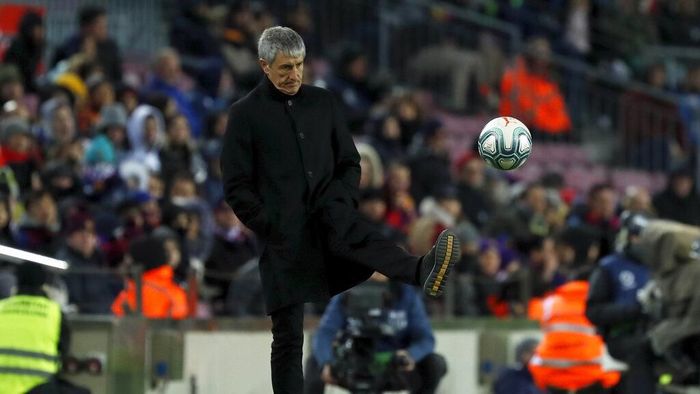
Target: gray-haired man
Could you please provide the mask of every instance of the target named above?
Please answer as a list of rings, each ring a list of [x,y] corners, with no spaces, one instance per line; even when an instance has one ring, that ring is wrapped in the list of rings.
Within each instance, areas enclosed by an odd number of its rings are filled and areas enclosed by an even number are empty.
[[[302,38],[290,28],[274,27],[264,31],[258,44],[259,60],[265,78],[252,92],[232,106],[221,158],[225,198],[238,217],[267,244],[259,263],[267,310],[272,319],[272,382],[275,393],[297,394],[303,392],[302,356],[303,334],[303,303],[325,300],[367,279],[375,270],[395,280],[423,287],[427,295],[436,296],[441,293],[452,265],[460,257],[459,244],[454,234],[446,231],[440,234],[432,251],[423,257],[412,256],[383,237],[356,211],[360,170],[360,160],[337,103],[329,91],[302,84],[305,50]]]

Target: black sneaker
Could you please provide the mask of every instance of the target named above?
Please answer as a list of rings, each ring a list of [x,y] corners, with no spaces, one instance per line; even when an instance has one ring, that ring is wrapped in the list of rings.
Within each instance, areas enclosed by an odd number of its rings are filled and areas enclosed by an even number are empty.
[[[449,230],[444,230],[438,237],[433,247],[421,260],[419,284],[423,287],[423,291],[428,295],[434,297],[441,295],[445,286],[449,274],[452,267],[461,258],[460,244],[456,235]]]

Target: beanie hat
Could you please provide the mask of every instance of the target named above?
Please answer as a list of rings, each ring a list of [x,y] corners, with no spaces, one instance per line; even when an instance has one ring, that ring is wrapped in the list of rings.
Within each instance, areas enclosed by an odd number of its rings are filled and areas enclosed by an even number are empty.
[[[146,271],[160,267],[168,263],[168,256],[163,239],[153,236],[144,236],[136,239],[131,242],[129,248],[129,254],[132,258],[135,264],[143,266],[144,271]]]
[[[12,116],[3,120],[0,124],[0,140],[4,142],[13,135],[18,134],[26,134],[31,136],[31,132],[29,123],[21,117],[16,116]]]
[[[48,274],[45,268],[40,264],[29,262],[24,262],[16,268],[15,273],[17,281],[17,286],[20,288],[39,288],[48,281]]]
[[[127,116],[126,111],[122,105],[117,103],[117,104],[108,105],[103,107],[100,112],[100,120],[96,128],[98,132],[101,132],[105,129],[112,126],[118,126],[126,129],[127,121]]]

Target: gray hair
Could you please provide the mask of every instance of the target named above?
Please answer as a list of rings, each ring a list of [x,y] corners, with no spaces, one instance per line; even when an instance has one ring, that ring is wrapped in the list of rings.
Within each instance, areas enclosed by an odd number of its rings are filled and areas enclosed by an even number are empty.
[[[258,56],[269,64],[273,62],[276,56],[279,52],[292,57],[304,57],[306,53],[303,39],[291,28],[279,26],[275,26],[264,30],[258,42]]]

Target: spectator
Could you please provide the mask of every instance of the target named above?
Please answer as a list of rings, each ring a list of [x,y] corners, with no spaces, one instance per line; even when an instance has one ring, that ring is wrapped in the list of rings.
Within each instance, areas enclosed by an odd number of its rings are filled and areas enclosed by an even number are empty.
[[[654,208],[652,205],[652,200],[649,192],[645,187],[630,186],[625,189],[625,191],[622,203],[622,210],[634,213],[639,213],[648,216],[655,216]]]
[[[385,322],[395,330],[395,335],[384,339],[377,345],[377,351],[391,352],[405,360],[402,373],[410,380],[411,393],[435,393],[439,384],[447,369],[445,359],[433,351],[435,342],[430,323],[421,299],[412,288],[406,285],[387,286],[387,310]],[[306,394],[323,393],[324,385],[336,383],[331,368],[334,360],[333,342],[339,332],[351,324],[344,301],[354,294],[350,291],[334,297],[324,313],[312,343],[313,353],[306,366]],[[383,275],[376,273],[369,279],[374,282],[385,283],[389,280]]]
[[[518,248],[524,256],[524,269],[529,272],[528,276],[530,280],[529,286],[532,297],[543,297],[556,288],[566,282],[567,278],[562,273],[560,269],[560,262],[555,251],[555,243],[553,239],[548,237],[531,237],[533,238],[518,241]]]
[[[78,312],[84,314],[109,314],[112,301],[121,289],[120,283],[107,266],[104,256],[99,249],[98,240],[96,233],[95,222],[89,213],[82,211],[74,211],[69,215],[63,230],[65,238],[57,253],[56,258],[70,262],[70,269],[65,276],[65,281],[68,288],[69,298],[69,303],[75,306]]]
[[[409,192],[411,183],[411,174],[410,170],[406,165],[399,163],[393,163],[389,165],[386,186],[387,207],[386,220],[388,225],[406,234],[417,215],[416,210],[415,203]]]
[[[161,166],[159,152],[166,140],[165,127],[164,121],[161,113],[154,107],[147,105],[141,105],[130,115],[127,125],[127,134],[130,146],[130,153],[122,164],[120,170],[123,178],[127,178],[133,174],[138,180],[139,189],[145,190],[148,179],[148,172],[160,172]]]
[[[215,294],[211,299],[213,309],[215,314],[222,314],[225,301],[227,300],[230,286],[240,269],[249,261],[259,256],[259,247],[255,235],[242,224],[230,207],[222,200],[214,207],[214,218],[215,222],[214,239],[211,253],[205,263],[204,282],[215,290]]]
[[[179,173],[174,177],[168,194],[169,198],[165,210],[174,209],[175,214],[185,214],[185,219],[172,226],[183,237],[180,241],[185,243],[189,252],[188,257],[194,260],[196,270],[201,270],[204,261],[208,258],[211,248],[214,226],[211,210],[207,203],[198,195],[194,179],[187,173]],[[183,269],[189,269],[189,261],[183,264]],[[173,215],[171,213],[169,222],[172,222]]]
[[[343,108],[350,132],[354,134],[358,134],[369,117],[370,110],[377,96],[369,81],[370,72],[368,60],[365,52],[358,44],[350,43],[340,48],[336,56],[333,67],[334,72],[327,84],[328,89],[334,93],[343,104]]]
[[[598,60],[612,62],[622,62],[627,69],[638,70],[644,60],[641,55],[644,51],[644,47],[656,44],[658,40],[658,30],[653,18],[649,13],[648,7],[644,7],[642,3],[634,0],[613,0],[614,6],[598,7],[598,11],[593,19],[595,23],[593,27],[594,31],[592,44]]]
[[[677,104],[662,97],[636,91],[629,91],[624,94],[620,104],[622,117],[621,142],[625,148],[623,153],[624,163],[639,168],[647,170],[667,170],[673,161],[672,152],[686,150],[688,144]],[[658,91],[667,90],[667,76],[664,64],[660,63],[649,66],[646,71],[646,81],[650,86]]]
[[[599,233],[594,229],[589,228],[585,226],[566,228],[555,237],[557,255],[561,272],[567,280],[587,280],[594,269],[596,268],[598,260],[601,255],[601,249]]]
[[[489,196],[487,191],[485,165],[484,161],[476,154],[469,152],[462,157],[457,163],[457,182],[458,194],[465,217],[474,225],[479,228],[483,228],[488,222],[494,211],[494,203]]]
[[[72,107],[68,101],[60,97],[56,97],[48,100],[41,105],[41,110],[42,124],[39,138],[41,138],[47,153],[47,158],[51,159],[57,157],[57,152],[63,149],[67,145],[73,142],[77,136],[77,130],[75,118]]]
[[[190,0],[180,3],[178,9],[179,13],[174,19],[170,32],[170,42],[173,47],[181,55],[184,71],[195,78],[202,89],[209,97],[216,97],[219,92],[219,84],[224,64],[219,44],[219,39],[212,34],[210,28],[211,19],[209,15],[211,11],[209,6],[206,2],[198,0]]]
[[[451,183],[450,164],[447,136],[440,121],[434,120],[427,123],[423,129],[421,135],[424,148],[408,159],[408,164],[411,170],[412,181],[411,182],[411,193],[416,202],[421,202],[425,197],[436,195],[437,189],[443,185]]]
[[[700,225],[700,197],[694,190],[694,183],[692,173],[686,169],[680,169],[675,171],[670,175],[667,187],[664,191],[658,194],[654,197],[653,204],[660,218],[672,220],[696,226]]]
[[[538,343],[537,339],[525,339],[518,344],[515,350],[516,362],[515,366],[507,368],[501,372],[494,383],[493,390],[493,394],[545,394],[535,386],[533,378],[528,368],[528,364],[533,355]]]
[[[127,156],[126,137],[127,118],[126,111],[122,105],[118,103],[102,107],[99,124],[96,127],[96,136],[92,139],[85,152],[85,160],[88,165],[106,164],[115,167]]]
[[[88,101],[85,106],[79,109],[77,118],[78,122],[78,128],[82,136],[91,137],[95,134],[93,129],[100,121],[101,109],[105,106],[113,105],[115,102],[115,94],[113,86],[108,80],[98,76],[94,76],[87,80],[87,85],[89,93]]]
[[[609,184],[601,183],[592,186],[588,193],[588,196],[586,204],[574,206],[567,220],[567,225],[573,227],[585,225],[589,226],[598,231],[601,237],[601,254],[608,254],[612,249],[615,235],[620,226],[620,222],[617,213],[617,196],[613,187]]]
[[[18,69],[13,65],[4,65],[0,63],[0,114],[8,116],[16,116],[28,120],[35,113],[34,108],[30,107],[28,98],[25,94],[25,88],[22,82],[22,78]]]
[[[409,243],[410,249],[413,253],[418,254],[427,253],[430,249],[441,232],[446,229],[454,230],[460,223],[462,215],[461,210],[461,204],[457,196],[456,188],[450,184],[443,184],[434,195],[434,197],[426,197],[421,203],[419,209],[420,217],[413,223],[409,236]]]
[[[58,236],[60,229],[60,223],[57,209],[55,201],[51,194],[45,190],[32,191],[27,197],[25,205],[26,210],[24,215],[20,220],[14,235],[14,240],[17,247],[30,251],[48,255],[53,255],[57,246]]]
[[[374,148],[369,144],[361,142],[355,144],[360,156],[360,165],[361,169],[360,184],[360,189],[375,188],[381,188],[384,184],[384,170],[380,156]]]
[[[160,150],[159,155],[161,166],[161,173],[167,183],[170,182],[176,173],[185,171],[191,173],[197,183],[203,183],[207,176],[206,166],[204,161],[196,147],[192,137],[189,123],[186,117],[182,115],[179,115],[169,119],[167,129],[167,138],[166,143]]]
[[[45,42],[44,34],[45,30],[42,16],[37,12],[30,10],[23,15],[19,25],[18,34],[12,41],[4,56],[4,63],[9,64],[14,64],[22,74],[23,85],[28,92],[37,93],[36,77],[41,71],[42,64],[41,64]]]
[[[384,220],[386,216],[387,206],[382,190],[374,188],[366,188],[361,191],[359,207],[358,208],[360,212],[385,238],[401,245],[405,244],[406,240],[406,236],[397,230],[387,225]]]
[[[376,148],[377,152],[382,159],[387,162],[391,162],[404,159],[407,149],[403,142],[402,129],[397,116],[392,114],[389,114],[373,122],[373,129],[370,136],[369,141],[374,148]]]
[[[696,154],[697,147],[700,146],[700,64],[689,70],[686,75],[683,92],[681,94],[679,105],[680,115],[686,134],[685,139],[690,142],[689,148],[691,157]],[[694,157],[695,163],[700,158]]]
[[[257,84],[260,78],[260,69],[257,62],[257,49],[255,39],[256,37],[254,23],[254,16],[249,1],[241,1],[231,5],[224,24],[222,52],[228,67],[231,71],[237,87],[243,90],[250,90]]]
[[[508,314],[508,307],[501,299],[501,276],[499,276],[502,259],[499,247],[496,241],[487,239],[482,241],[479,249],[478,264],[475,270],[474,277],[474,286],[475,302],[479,315],[484,316],[504,316]]]
[[[30,126],[24,119],[17,117],[9,117],[0,121],[0,166],[8,166],[12,171],[14,177],[21,192],[27,192],[36,186],[37,174],[40,167],[40,154],[38,149],[35,145],[35,140],[30,130]]]
[[[470,110],[476,107],[474,102],[467,100],[478,87],[474,86],[480,65],[480,57],[478,53],[461,48],[455,39],[449,37],[436,44],[422,48],[413,55],[408,67],[414,85],[439,93],[443,105],[450,109],[460,111]]]
[[[695,46],[700,44],[700,35],[698,31],[697,21],[700,14],[700,7],[697,1],[691,0],[664,1],[660,4],[661,12],[658,22],[660,37],[663,43],[678,46]]]
[[[134,313],[140,309],[145,317],[153,319],[185,319],[189,313],[187,299],[187,293],[173,281],[174,274],[173,269],[168,263],[171,257],[166,250],[165,241],[159,238],[151,236],[145,236],[132,241],[128,251],[134,265],[143,267],[142,282],[142,306],[136,307],[136,286],[133,280],[129,280],[125,289],[117,296],[112,305],[112,312],[118,316]]]
[[[114,40],[109,37],[108,32],[108,27],[107,12],[103,7],[90,5],[80,9],[78,16],[79,31],[68,39],[56,49],[52,62],[52,66],[57,64],[60,61],[68,58],[81,51],[86,39],[94,41],[96,48],[96,53],[95,60],[99,65],[107,79],[113,82],[121,81],[122,77],[122,61],[118,46]]]
[[[399,123],[400,129],[400,140],[405,152],[409,150],[414,142],[414,138],[421,130],[424,126],[425,115],[415,95],[409,92],[400,95],[390,102],[390,114],[396,117]]]
[[[535,138],[547,136],[557,138],[570,132],[572,126],[564,100],[557,84],[553,79],[550,72],[551,52],[549,41],[540,37],[531,39],[528,43],[524,54],[516,59],[514,66],[504,73],[501,83],[501,100],[499,110],[500,116],[514,116],[529,126]]]
[[[544,237],[549,235],[552,231],[547,220],[547,214],[550,203],[548,200],[546,189],[539,183],[532,183],[526,187],[517,201],[513,204],[512,208],[508,209],[497,215],[489,224],[486,230],[487,233],[493,236],[504,236],[519,239],[524,239],[533,236],[537,236]]]
[[[193,102],[185,91],[180,85],[183,84],[183,73],[181,68],[180,57],[177,51],[171,48],[164,48],[157,53],[153,65],[153,73],[152,78],[146,89],[148,92],[165,94],[176,103],[178,111],[187,118],[189,123],[194,137],[200,137],[202,127],[200,114],[195,107]]]

